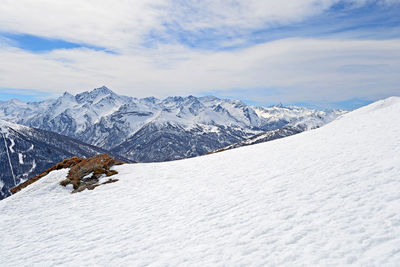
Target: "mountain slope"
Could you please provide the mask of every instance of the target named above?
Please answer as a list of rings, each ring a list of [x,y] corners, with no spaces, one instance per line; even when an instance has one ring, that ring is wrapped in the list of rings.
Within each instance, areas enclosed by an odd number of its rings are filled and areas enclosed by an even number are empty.
[[[0,120],[0,200],[9,195],[9,189],[31,177],[45,170],[66,158],[69,158],[73,156],[86,157],[102,153],[107,153],[107,151],[61,135],[12,123],[7,122]]]
[[[345,115],[331,123],[320,128],[277,140],[186,160],[158,163],[123,165],[116,168],[118,182],[100,187],[94,191],[86,191],[71,195],[70,190],[57,185],[65,176],[67,171],[53,172],[28,188],[0,202],[0,255],[16,265],[159,265],[185,265],[208,266],[212,265],[305,266],[342,266],[346,264],[376,266],[396,266],[400,260],[400,161],[400,98],[389,98]]]
[[[324,124],[331,121],[344,112],[340,111],[320,111],[303,108],[277,106],[268,108],[248,106],[240,101],[221,99],[212,96],[198,97],[191,96],[185,97],[169,97],[165,99],[147,98],[140,99],[117,95],[106,87],[100,87],[89,92],[73,95],[66,93],[59,98],[40,102],[25,103],[16,100],[0,103],[0,119],[59,133],[126,156],[136,161],[151,162],[185,158],[204,154],[245,139],[268,130],[272,130],[297,121],[306,121],[311,125],[316,124]]]
[[[286,125],[282,127],[277,129],[276,129],[264,132],[265,133],[258,134],[249,138],[230,145],[216,151],[214,152],[220,152],[235,148],[262,143],[286,137],[303,132],[304,130],[305,129],[296,127],[292,126]]]
[[[271,130],[252,136],[249,138],[232,144],[222,148],[214,152],[219,152],[250,145],[266,142],[286,137],[303,132],[309,130],[321,127],[322,126],[327,123],[326,119],[317,118],[310,116],[291,123],[288,123],[282,127],[277,129]]]
[[[222,147],[237,142],[245,137],[249,135],[241,129],[221,126],[211,128],[199,125],[190,129],[186,129],[180,125],[174,125],[170,123],[149,123],[143,127],[131,137],[121,144],[111,149],[112,152],[124,155],[135,162],[166,161],[174,160],[192,157],[205,154],[217,147]]]

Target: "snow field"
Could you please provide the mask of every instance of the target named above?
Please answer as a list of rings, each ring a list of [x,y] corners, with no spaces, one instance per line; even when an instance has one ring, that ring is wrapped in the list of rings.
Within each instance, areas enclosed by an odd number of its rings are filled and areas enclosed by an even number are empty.
[[[191,159],[161,163],[121,165],[116,167],[118,182],[72,195],[69,188],[63,188],[57,184],[67,175],[67,169],[54,172],[19,193],[0,202],[0,266],[45,266],[50,265],[85,266],[166,266],[208,266],[212,265],[245,266],[308,266],[316,265],[397,266],[400,261],[400,117],[400,98],[393,97],[352,112],[321,128],[278,140]]]

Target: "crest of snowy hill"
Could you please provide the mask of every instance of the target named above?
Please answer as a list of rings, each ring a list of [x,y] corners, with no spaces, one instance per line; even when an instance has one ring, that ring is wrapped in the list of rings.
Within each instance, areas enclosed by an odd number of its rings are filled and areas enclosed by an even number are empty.
[[[77,140],[51,132],[32,128],[0,120],[0,200],[10,195],[9,189],[19,184],[52,166],[66,158],[74,156],[87,157],[92,156],[97,154],[110,153],[102,149],[82,142]]]
[[[268,130],[276,129],[288,124],[300,122],[307,125],[307,129],[322,125],[341,115],[344,111],[320,111],[303,108],[277,106],[268,108],[248,106],[240,101],[221,99],[212,96],[200,97],[169,97],[162,100],[151,97],[140,99],[118,95],[106,87],[100,87],[89,92],[73,95],[66,93],[59,98],[40,102],[25,103],[16,100],[0,103],[0,118],[9,121],[62,134],[112,151],[125,156],[133,160],[143,162],[172,160],[201,155],[232,144]]]
[[[24,190],[0,202],[0,255],[15,265],[102,265],[106,266],[127,265],[256,266],[341,266],[349,264],[359,266],[396,266],[400,261],[400,156],[400,98],[393,97],[346,114],[326,126],[274,141],[195,158],[172,162],[128,164],[116,167],[118,182],[100,187],[94,191],[71,194],[69,189],[58,185],[67,175],[67,170],[55,171]]]

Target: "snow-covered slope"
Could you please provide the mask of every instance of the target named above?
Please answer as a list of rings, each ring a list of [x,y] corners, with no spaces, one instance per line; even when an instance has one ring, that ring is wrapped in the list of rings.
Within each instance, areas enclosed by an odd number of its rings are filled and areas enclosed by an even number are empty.
[[[0,119],[59,133],[124,155],[136,161],[161,161],[185,158],[204,154],[248,138],[256,134],[281,127],[289,123],[304,121],[311,128],[316,124],[323,124],[332,120],[344,112],[340,111],[320,111],[303,108],[277,106],[268,108],[248,106],[240,101],[221,99],[212,96],[200,97],[171,97],[161,100],[154,98],[146,98],[140,99],[117,95],[106,87],[100,87],[89,92],[73,95],[66,93],[57,99],[28,103],[15,100],[0,103]]]
[[[323,127],[278,140],[196,158],[162,163],[146,163],[117,166],[119,182],[71,195],[69,189],[62,188],[57,183],[65,177],[67,170],[52,173],[24,190],[0,202],[0,254],[3,260],[0,265],[31,266],[57,265],[82,266],[104,265],[161,266],[208,266],[212,265],[243,266],[342,266],[348,264],[363,266],[397,266],[400,260],[400,99],[393,97],[349,113]]]
[[[9,189],[45,170],[66,158],[69,158],[73,156],[86,157],[101,153],[110,153],[100,148],[89,145],[77,140],[51,132],[32,128],[0,120],[0,200],[10,195]]]

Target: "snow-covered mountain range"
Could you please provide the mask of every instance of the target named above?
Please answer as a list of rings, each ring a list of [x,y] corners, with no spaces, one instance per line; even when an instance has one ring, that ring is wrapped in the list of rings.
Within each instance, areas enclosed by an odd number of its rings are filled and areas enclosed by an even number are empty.
[[[0,200],[10,195],[9,189],[45,170],[66,158],[69,158],[73,156],[86,157],[109,152],[95,146],[89,145],[77,140],[51,132],[32,128],[0,120]],[[122,160],[127,160],[119,157]]]
[[[117,182],[101,186],[92,191],[71,194],[71,189],[58,185],[68,174],[68,169],[53,172],[23,190],[0,202],[0,254],[5,261],[0,261],[0,265],[33,266],[69,265],[74,266],[148,266],[366,266],[398,266],[400,259],[400,115],[400,97],[393,97],[349,113],[320,128],[273,141],[194,158],[170,162],[129,164],[115,167]]]
[[[262,132],[279,128],[288,124],[302,123],[309,129],[320,126],[334,119],[344,112],[335,110],[323,111],[313,110],[305,108],[276,106],[267,108],[249,106],[240,101],[221,99],[212,96],[198,97],[191,96],[185,97],[169,97],[162,100],[150,97],[141,99],[119,95],[104,86],[93,90],[75,95],[67,93],[56,99],[27,103],[15,100],[0,103],[0,119],[54,132],[71,137],[114,152],[134,160],[143,162],[172,160],[190,157],[204,154],[246,139]]]

